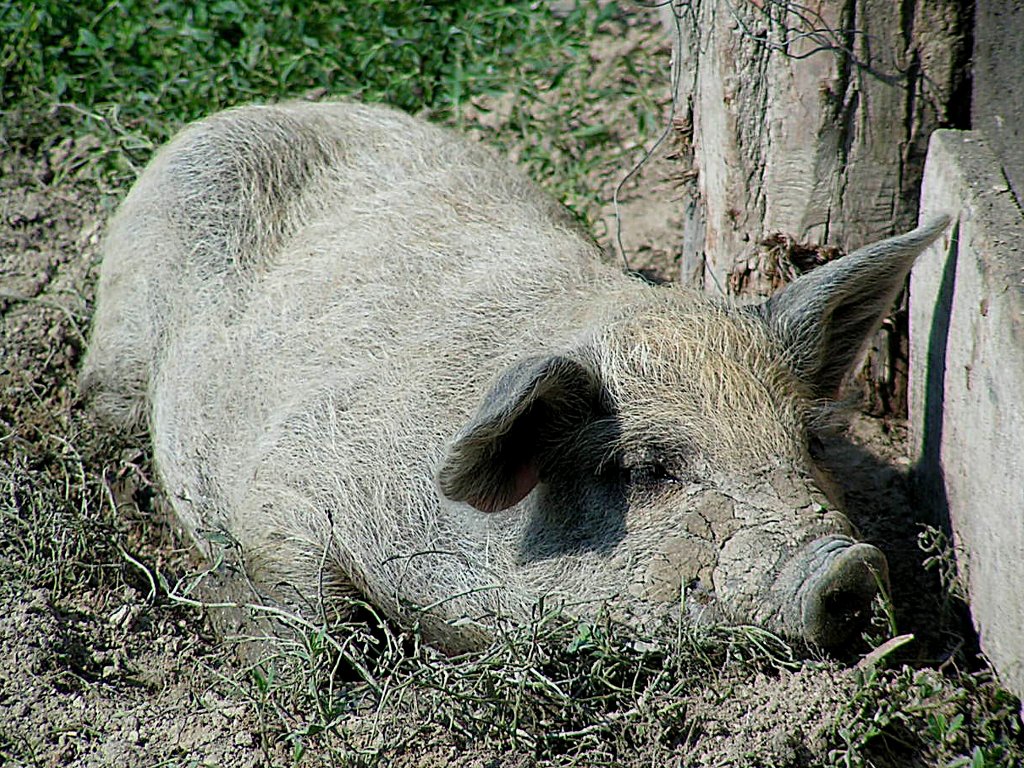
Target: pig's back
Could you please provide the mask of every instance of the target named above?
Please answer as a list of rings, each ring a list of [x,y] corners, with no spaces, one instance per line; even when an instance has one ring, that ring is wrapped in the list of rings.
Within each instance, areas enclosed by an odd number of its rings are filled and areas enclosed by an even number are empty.
[[[474,409],[493,374],[514,360],[569,345],[601,291],[615,291],[616,271],[600,263],[596,247],[573,225],[563,210],[519,174],[476,145],[387,109],[348,105],[251,109],[254,131],[283,110],[280,146],[296,120],[304,126],[288,151],[309,155],[314,166],[286,177],[303,181],[287,194],[270,188],[254,190],[249,197],[281,202],[277,209],[267,203],[226,242],[222,230],[234,226],[227,207],[188,230],[205,234],[183,250],[166,317],[171,320],[152,365],[153,435],[161,476],[188,528],[226,528],[252,549],[274,546],[266,540],[313,535],[325,507],[340,509],[333,538],[352,548],[393,545],[412,530],[436,539],[452,521],[438,521],[429,471],[447,442]],[[242,110],[210,121],[228,119],[237,152],[249,146],[240,138],[250,111]],[[350,563],[374,559],[364,551],[337,555]],[[243,167],[262,168],[265,161],[234,161]],[[273,496],[289,511],[268,511]],[[374,531],[360,530],[372,515]],[[251,515],[274,516],[254,524]]]

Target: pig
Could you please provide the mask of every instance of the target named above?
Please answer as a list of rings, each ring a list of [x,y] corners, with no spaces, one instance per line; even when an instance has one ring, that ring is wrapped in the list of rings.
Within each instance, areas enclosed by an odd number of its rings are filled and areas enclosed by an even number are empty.
[[[118,210],[106,234],[94,322],[79,385],[100,418],[120,430],[148,430],[160,482],[181,525],[211,559],[224,539],[237,543],[248,579],[267,597],[310,617],[342,617],[355,596],[444,649],[460,650],[485,645],[502,622],[525,622],[541,601],[583,620],[604,611],[642,623],[672,618],[747,623],[828,648],[844,644],[856,632],[887,577],[881,550],[857,539],[834,487],[811,453],[816,430],[834,414],[838,390],[903,283],[914,259],[947,225],[943,217],[814,269],[759,305],[740,305],[675,285],[654,285],[616,267],[565,210],[516,169],[477,142],[390,108],[352,103],[285,103],[232,109],[191,124],[156,154]]]

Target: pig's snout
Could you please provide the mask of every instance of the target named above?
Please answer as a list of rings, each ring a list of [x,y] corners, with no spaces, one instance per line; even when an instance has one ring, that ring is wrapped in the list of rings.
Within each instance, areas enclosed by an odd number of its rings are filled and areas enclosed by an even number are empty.
[[[872,545],[853,542],[844,536],[832,536],[815,540],[800,554],[806,558],[807,577],[799,590],[800,636],[823,647],[835,647],[843,644],[865,627],[871,615],[872,602],[881,589],[888,586],[888,570],[886,558],[881,551]]]

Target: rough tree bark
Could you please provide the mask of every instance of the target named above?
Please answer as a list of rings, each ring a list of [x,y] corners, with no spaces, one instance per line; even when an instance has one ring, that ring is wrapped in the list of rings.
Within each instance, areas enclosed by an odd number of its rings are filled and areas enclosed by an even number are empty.
[[[743,297],[762,297],[798,273],[839,253],[912,226],[916,221],[919,189],[929,134],[937,127],[968,127],[971,0],[806,0],[805,4],[783,0],[676,0],[662,12],[676,41],[677,125],[692,171],[680,272],[682,279],[705,290]],[[906,413],[907,317],[904,309],[888,321],[875,339],[860,376],[866,381],[867,405],[873,412]]]

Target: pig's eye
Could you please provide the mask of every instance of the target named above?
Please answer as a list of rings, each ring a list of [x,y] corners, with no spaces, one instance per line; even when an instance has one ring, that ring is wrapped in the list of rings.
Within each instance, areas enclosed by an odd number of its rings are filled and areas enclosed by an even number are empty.
[[[663,464],[659,462],[650,462],[626,469],[627,479],[631,486],[653,486],[679,482],[679,478],[674,474]]]
[[[669,485],[682,482],[679,468],[674,464],[646,457],[626,457],[620,456],[602,465],[599,472],[607,481],[625,488],[640,491],[654,492]]]

